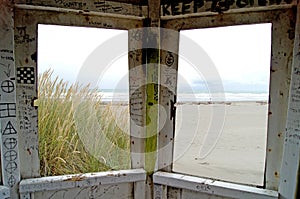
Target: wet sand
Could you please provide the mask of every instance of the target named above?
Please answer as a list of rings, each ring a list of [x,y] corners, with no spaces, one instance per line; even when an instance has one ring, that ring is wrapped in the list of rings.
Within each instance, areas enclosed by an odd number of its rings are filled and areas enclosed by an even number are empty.
[[[176,127],[175,138],[175,161],[173,165],[173,171],[177,172],[227,181],[253,185],[263,185],[263,178],[265,158],[267,119],[267,103],[261,102],[232,102],[230,103],[219,103],[215,104],[207,103],[202,103],[198,104],[194,103],[181,104],[177,105]]]

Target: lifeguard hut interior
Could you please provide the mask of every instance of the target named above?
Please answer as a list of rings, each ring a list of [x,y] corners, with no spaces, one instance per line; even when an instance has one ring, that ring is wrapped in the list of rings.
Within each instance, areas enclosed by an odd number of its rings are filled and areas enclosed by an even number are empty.
[[[24,199],[43,198],[132,198],[138,199],[149,198],[161,199],[166,198],[188,199],[195,198],[282,198],[286,199],[298,198],[300,122],[300,3],[295,0],[90,0],[0,0],[0,85],[1,172],[0,185],[0,198],[20,198]],[[202,176],[177,172],[173,169],[175,120],[178,77],[180,31],[240,25],[271,23],[271,45],[269,93],[266,136],[265,159],[262,185],[258,186]],[[128,34],[128,66],[129,79],[130,149],[130,168],[126,170],[119,170],[41,177],[40,172],[38,117],[38,60],[38,24],[99,28],[106,29],[126,30]],[[192,45],[185,55],[192,63],[201,63],[202,59]],[[80,71],[92,79],[99,74],[87,69]],[[119,51],[115,46],[111,51]],[[207,72],[204,78],[212,74]],[[107,56],[108,60],[115,58]]]

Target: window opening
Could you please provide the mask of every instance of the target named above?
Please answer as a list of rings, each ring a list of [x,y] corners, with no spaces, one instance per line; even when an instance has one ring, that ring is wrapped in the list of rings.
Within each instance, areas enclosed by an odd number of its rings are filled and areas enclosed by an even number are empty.
[[[100,62],[104,57],[109,56],[115,45],[103,52],[101,45],[108,41],[114,41],[113,38],[121,34],[126,34],[124,44],[117,43],[127,50],[127,31],[120,30],[46,25],[38,24],[38,66],[39,80],[38,85],[39,97],[36,102],[38,106],[38,113],[39,147],[41,167],[41,175],[45,176],[92,172],[130,168],[129,131],[128,90],[128,69],[127,52],[123,53],[106,65]],[[87,66],[90,62],[93,66]]]
[[[203,177],[258,186],[262,186],[263,184],[266,150],[267,122],[270,70],[271,42],[271,24],[246,25],[181,31],[179,36],[187,37],[199,45],[211,60],[221,79],[224,97],[223,101],[211,88],[214,82],[205,76],[204,70],[211,70],[204,67],[206,60],[201,60],[202,66],[195,66],[183,57],[179,57],[178,101],[177,106],[173,171]],[[225,107],[224,124],[217,133],[210,131],[210,126],[216,118],[214,110],[221,106]],[[208,154],[201,155],[201,147],[213,147]],[[208,140],[213,133],[219,134],[215,140]],[[181,47],[178,49],[180,55]]]

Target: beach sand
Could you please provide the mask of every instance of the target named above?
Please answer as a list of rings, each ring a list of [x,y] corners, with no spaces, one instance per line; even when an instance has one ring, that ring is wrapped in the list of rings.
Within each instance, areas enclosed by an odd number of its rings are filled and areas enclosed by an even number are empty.
[[[267,112],[268,104],[263,102],[228,102],[212,104],[210,103],[187,103],[177,105],[174,157],[173,171],[180,173],[238,183],[263,186],[263,178],[265,162],[265,158],[267,123]],[[209,149],[212,149],[208,155]]]

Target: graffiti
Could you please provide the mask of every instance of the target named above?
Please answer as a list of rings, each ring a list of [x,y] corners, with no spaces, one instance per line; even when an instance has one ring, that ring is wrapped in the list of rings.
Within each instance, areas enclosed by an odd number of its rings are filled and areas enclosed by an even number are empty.
[[[14,90],[14,83],[10,80],[6,80],[1,83],[1,88],[3,92],[8,93],[12,93]]]
[[[181,15],[194,13],[201,12],[209,11],[223,13],[221,12],[226,11],[233,8],[241,8],[259,6],[264,6],[284,4],[289,4],[293,1],[291,0],[175,0],[177,1],[169,0],[162,0],[161,5],[161,11],[163,16],[174,15]]]
[[[10,64],[6,64],[8,65],[1,63],[0,64],[0,65],[4,67],[6,69],[3,71],[7,77],[10,77],[11,69],[10,68]]]
[[[17,144],[17,142],[16,138],[6,138],[3,143],[5,147],[9,150],[11,150],[15,148]]]
[[[11,151],[7,151],[4,155],[4,159],[7,161],[15,161],[17,158],[17,152],[13,150],[9,150]]]
[[[3,129],[2,135],[6,135],[15,134],[17,133],[15,129],[10,121],[8,121],[8,122],[4,130]]]
[[[12,174],[8,180],[8,183],[10,187],[12,187],[16,184],[16,180],[14,176]]]
[[[55,3],[60,5],[64,5],[62,6],[70,8],[82,9],[86,7],[86,3],[84,2],[79,2],[75,1],[69,2],[64,2],[64,0],[55,0]]]
[[[99,11],[106,12],[110,11],[111,12],[121,12],[123,9],[123,7],[121,6],[116,5],[116,6],[111,5],[104,1],[97,1],[93,3],[95,4],[94,5]]]
[[[15,42],[16,44],[29,43],[35,41],[35,38],[34,37],[30,37],[30,36],[31,35],[27,34],[26,29],[26,27],[16,27],[16,29]]]
[[[16,104],[14,103],[0,103],[0,118],[16,117]]]
[[[21,84],[34,84],[35,82],[34,68],[32,67],[21,67],[17,68],[17,82]]]
[[[89,25],[91,25],[102,26],[108,28],[110,28],[114,26],[111,24],[100,22],[95,21],[91,21],[87,23],[89,23]]]
[[[165,59],[165,62],[167,66],[172,66],[175,60],[173,55],[171,54],[173,53],[168,52]]]

